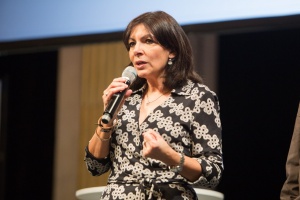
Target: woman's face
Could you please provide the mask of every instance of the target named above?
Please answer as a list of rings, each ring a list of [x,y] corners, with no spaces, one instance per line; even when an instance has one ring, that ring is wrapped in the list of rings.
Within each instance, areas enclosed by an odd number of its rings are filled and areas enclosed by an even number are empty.
[[[136,69],[139,77],[148,79],[148,80],[152,79],[156,79],[162,75],[164,75],[164,69],[166,65],[169,58],[174,58],[174,56],[171,52],[160,45],[152,33],[149,32],[143,24],[139,24],[133,28],[128,42],[130,47],[129,52],[129,57],[131,61]]]

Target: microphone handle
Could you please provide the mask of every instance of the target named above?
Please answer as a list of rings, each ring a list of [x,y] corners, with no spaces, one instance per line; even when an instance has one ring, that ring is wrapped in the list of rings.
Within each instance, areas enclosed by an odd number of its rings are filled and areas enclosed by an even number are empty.
[[[127,90],[127,89],[113,95],[103,114],[101,121],[105,124],[108,124],[111,120],[113,116],[120,104]],[[128,85],[130,85],[130,81],[128,80],[127,79],[125,83]]]

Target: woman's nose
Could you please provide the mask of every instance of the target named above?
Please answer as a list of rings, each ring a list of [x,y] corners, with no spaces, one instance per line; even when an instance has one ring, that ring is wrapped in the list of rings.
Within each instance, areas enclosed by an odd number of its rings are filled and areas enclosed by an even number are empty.
[[[136,43],[134,47],[134,48],[133,52],[134,50],[134,55],[137,56],[141,55],[143,51],[142,50],[142,45],[141,45],[138,43]]]

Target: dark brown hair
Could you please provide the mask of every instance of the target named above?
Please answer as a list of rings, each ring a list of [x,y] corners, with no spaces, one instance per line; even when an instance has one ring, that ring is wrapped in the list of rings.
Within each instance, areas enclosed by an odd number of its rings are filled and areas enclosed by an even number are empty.
[[[169,66],[166,64],[165,72],[166,76],[165,80],[164,85],[167,89],[171,89],[179,87],[184,85],[187,81],[189,79],[195,82],[202,83],[202,78],[195,72],[194,68],[192,50],[189,40],[186,34],[182,28],[174,18],[168,14],[162,11],[158,11],[154,12],[147,12],[133,19],[128,25],[124,33],[123,37],[123,41],[127,50],[129,51],[129,43],[128,43],[131,32],[134,27],[140,24],[142,24],[154,35],[156,39],[162,46],[170,51],[176,55],[173,61],[173,65]],[[132,85],[132,89],[139,89],[145,84],[146,80],[142,78],[137,77],[137,79]]]

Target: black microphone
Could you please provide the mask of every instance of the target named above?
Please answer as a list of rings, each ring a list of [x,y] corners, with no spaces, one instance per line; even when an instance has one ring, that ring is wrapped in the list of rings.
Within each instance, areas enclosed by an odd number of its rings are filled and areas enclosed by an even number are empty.
[[[117,93],[113,95],[104,112],[102,118],[102,122],[107,125],[112,118],[120,104],[127,90],[123,90],[123,91]],[[125,83],[129,86],[130,86],[137,76],[137,73],[134,67],[130,66],[129,66],[125,68],[122,74],[122,77],[126,79],[126,81]]]

